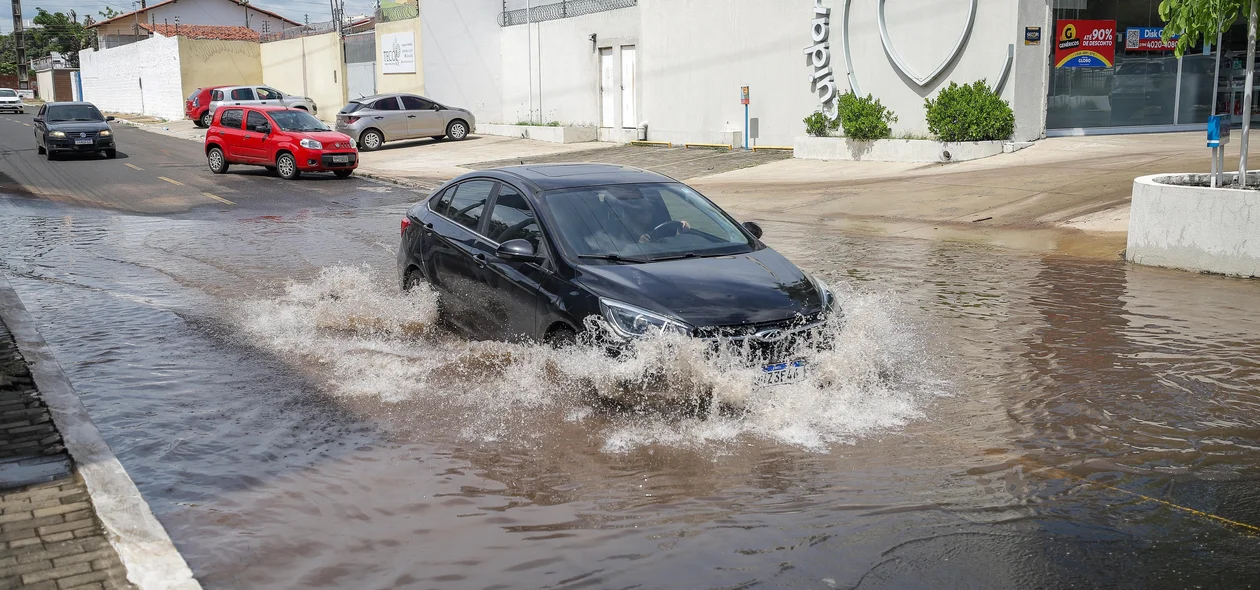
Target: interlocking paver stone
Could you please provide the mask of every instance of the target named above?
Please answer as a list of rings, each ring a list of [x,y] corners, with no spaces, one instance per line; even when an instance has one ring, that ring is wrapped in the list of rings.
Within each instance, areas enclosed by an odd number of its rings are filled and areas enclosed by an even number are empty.
[[[132,588],[116,553],[106,540],[84,484],[78,475],[25,364],[6,327],[0,322],[0,589],[19,588],[26,590],[66,590],[77,587],[103,589]]]

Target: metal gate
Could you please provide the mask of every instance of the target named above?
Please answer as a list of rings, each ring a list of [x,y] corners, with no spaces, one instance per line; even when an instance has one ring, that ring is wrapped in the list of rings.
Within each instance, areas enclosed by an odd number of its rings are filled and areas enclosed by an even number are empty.
[[[349,34],[344,37],[345,58],[347,67],[346,80],[349,100],[354,100],[361,97],[370,96],[376,94],[376,65],[375,61],[376,49],[375,30],[363,33]]]

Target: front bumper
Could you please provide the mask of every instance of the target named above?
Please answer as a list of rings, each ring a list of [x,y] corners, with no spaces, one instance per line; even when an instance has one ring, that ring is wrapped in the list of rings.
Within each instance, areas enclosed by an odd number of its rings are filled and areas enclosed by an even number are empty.
[[[113,137],[107,138],[95,138],[91,144],[76,144],[75,138],[46,138],[45,143],[47,149],[51,151],[84,152],[93,152],[111,149],[115,149],[115,143]]]
[[[323,171],[352,170],[357,168],[358,160],[358,152],[342,150],[306,150],[297,155],[299,169],[303,171]],[[336,162],[340,158],[346,158],[349,162]]]
[[[7,111],[20,112],[24,110],[25,106],[23,103],[0,103],[0,111]]]

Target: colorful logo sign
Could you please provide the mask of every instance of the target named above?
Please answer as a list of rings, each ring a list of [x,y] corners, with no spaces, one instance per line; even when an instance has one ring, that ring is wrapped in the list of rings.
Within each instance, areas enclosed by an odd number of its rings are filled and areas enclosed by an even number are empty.
[[[1056,25],[1056,39],[1055,58],[1056,68],[1098,68],[1113,67],[1115,48],[1115,20],[1059,20]]]
[[[1164,27],[1131,27],[1126,29],[1125,40],[1125,50],[1129,52],[1140,51],[1170,51],[1175,49],[1178,37],[1171,38],[1167,43],[1162,40]]]
[[[1025,27],[1025,45],[1039,45],[1041,40],[1041,27]]]

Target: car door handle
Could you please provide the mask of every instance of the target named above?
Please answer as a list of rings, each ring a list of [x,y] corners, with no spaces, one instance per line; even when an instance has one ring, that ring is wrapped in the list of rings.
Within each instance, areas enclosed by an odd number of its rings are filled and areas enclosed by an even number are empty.
[[[473,256],[476,263],[479,268],[485,268],[487,264],[487,259],[485,254],[480,253]]]
[[[415,115],[408,115],[407,118],[414,118],[417,116]]]

